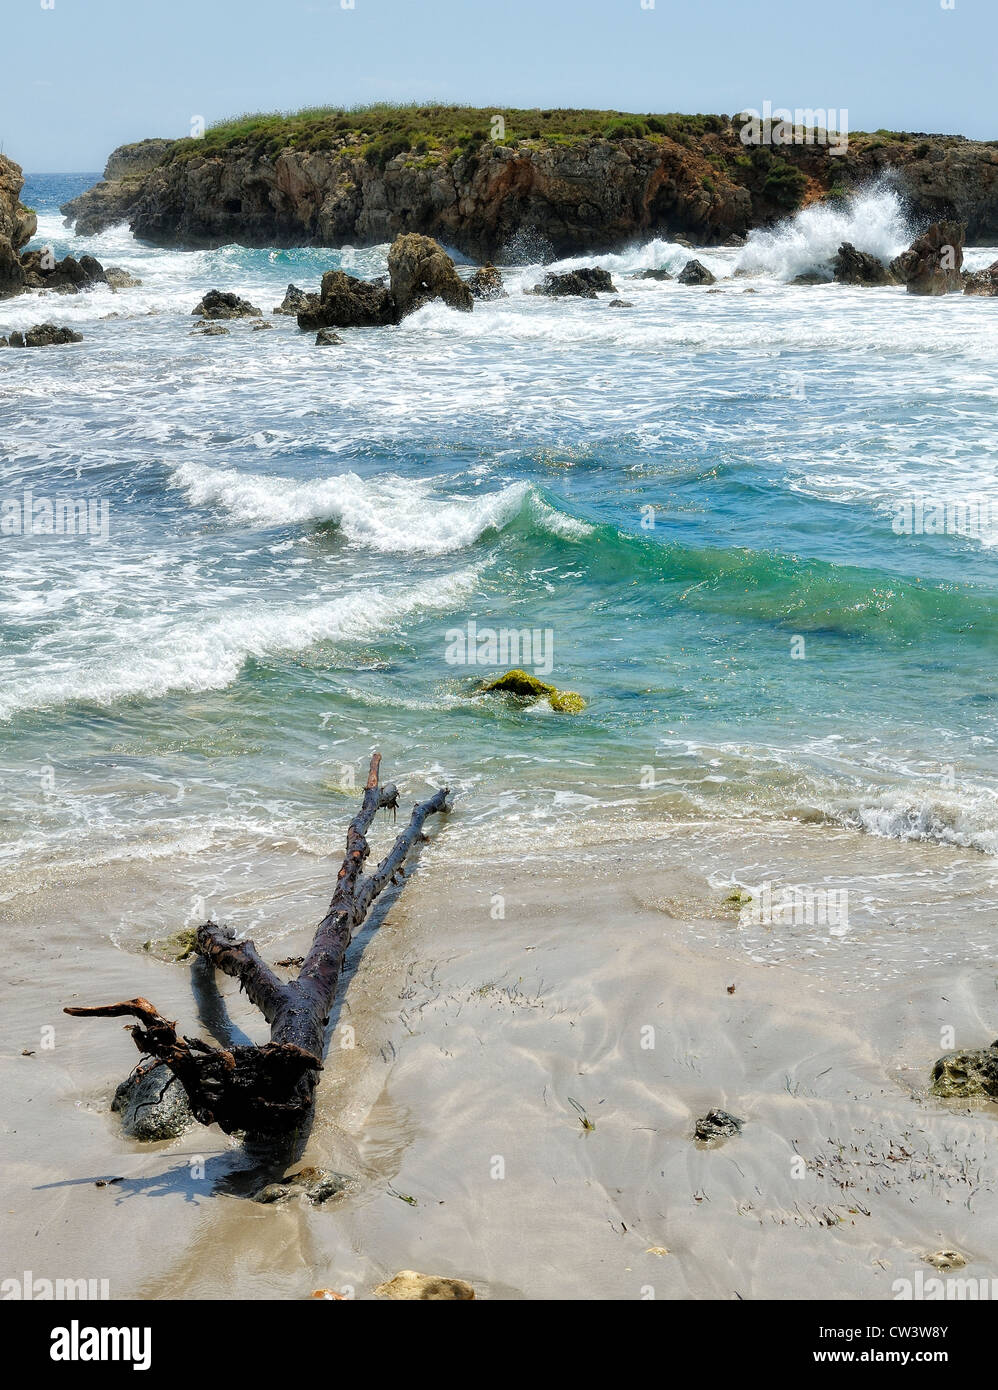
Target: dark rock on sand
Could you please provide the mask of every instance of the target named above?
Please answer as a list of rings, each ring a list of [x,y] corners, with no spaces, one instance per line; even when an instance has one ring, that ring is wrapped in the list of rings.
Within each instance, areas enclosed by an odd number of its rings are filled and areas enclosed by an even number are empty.
[[[570,296],[575,297],[596,298],[598,293],[618,293],[609,273],[601,267],[586,267],[561,274],[548,272],[541,283],[534,286],[532,293],[552,297]]]
[[[716,281],[716,277],[697,259],[688,261],[678,276],[679,283],[689,286],[713,285]]]
[[[253,1201],[264,1204],[275,1204],[303,1194],[314,1205],[319,1205],[343,1192],[350,1186],[352,1179],[346,1175],[313,1167],[306,1167],[278,1182],[267,1184],[254,1194]]]
[[[890,263],[890,271],[897,281],[906,285],[907,293],[934,296],[963,290],[963,282],[961,274],[965,233],[964,225],[954,221],[942,221],[933,224],[904,251]]]
[[[707,1143],[734,1136],[741,1132],[743,1121],[719,1109],[713,1109],[704,1116],[698,1119],[695,1124],[694,1135],[696,1140]]]
[[[968,295],[998,297],[998,261],[996,261],[981,271],[970,273],[964,283],[964,293]]]
[[[474,271],[468,282],[468,286],[475,299],[490,300],[509,297],[504,287],[501,272],[493,265],[489,263]]]
[[[211,320],[229,320],[246,317],[262,317],[262,311],[247,301],[232,293],[212,289],[206,293],[202,300],[192,311],[192,315]]]
[[[863,285],[878,286],[896,283],[894,277],[888,268],[875,255],[857,250],[853,244],[847,242],[840,245],[833,266],[834,279],[840,283],[851,285]]]
[[[118,1086],[111,1104],[111,1110],[120,1113],[124,1132],[132,1138],[148,1141],[158,1141],[174,1138],[184,1133],[194,1122],[186,1093],[178,1080],[163,1063],[157,1063],[144,1073],[134,1072]]]
[[[431,238],[413,232],[397,237],[389,250],[388,263],[390,290],[400,319],[413,312],[432,299],[438,298],[451,308],[467,312],[473,309],[473,297],[470,287],[458,276],[452,258]]]
[[[984,1097],[998,1099],[998,1039],[990,1047],[980,1050],[960,1051],[947,1054],[937,1060],[933,1068],[931,1090],[933,1095],[943,1098]]]
[[[343,340],[336,332],[328,328],[323,328],[318,333],[315,340],[315,345],[320,347],[343,344]]]

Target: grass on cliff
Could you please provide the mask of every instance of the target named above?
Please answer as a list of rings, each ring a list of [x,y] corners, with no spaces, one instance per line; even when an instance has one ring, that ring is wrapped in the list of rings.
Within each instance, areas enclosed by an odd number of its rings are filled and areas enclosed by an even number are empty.
[[[728,129],[728,117],[711,115],[640,115],[612,110],[477,108],[453,105],[381,103],[350,108],[314,107],[292,112],[247,114],[210,125],[202,138],[179,140],[171,152],[170,159],[190,157],[222,149],[245,148],[257,155],[275,155],[287,147],[303,151],[329,151],[348,148],[361,150],[373,163],[383,165],[396,154],[409,151],[418,157],[471,149],[488,140],[514,145],[522,141],[568,142],[599,136],[610,139],[661,135],[690,138]],[[494,118],[502,117],[501,134],[495,133]]]

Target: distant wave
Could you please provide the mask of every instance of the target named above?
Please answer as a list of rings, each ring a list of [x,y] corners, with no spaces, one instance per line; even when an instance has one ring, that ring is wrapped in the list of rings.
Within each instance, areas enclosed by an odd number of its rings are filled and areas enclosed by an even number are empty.
[[[842,202],[813,204],[769,230],[753,229],[737,260],[737,269],[752,274],[770,274],[786,282],[801,274],[828,271],[840,245],[850,241],[857,249],[874,255],[886,263],[911,243],[913,232],[903,199],[896,189],[879,184]]]
[[[333,522],[351,540],[384,553],[446,554],[467,548],[488,531],[501,531],[521,515],[557,535],[582,537],[590,530],[586,523],[556,511],[526,483],[515,483],[480,496],[443,498],[431,483],[388,475],[366,480],[351,472],[303,483],[281,477],[187,463],[173,470],[172,485],[183,488],[193,505],[218,507],[249,526],[276,526],[307,522]]]

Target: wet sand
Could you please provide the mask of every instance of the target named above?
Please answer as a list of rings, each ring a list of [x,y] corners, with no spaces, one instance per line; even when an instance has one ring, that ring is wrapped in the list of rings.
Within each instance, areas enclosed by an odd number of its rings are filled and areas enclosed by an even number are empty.
[[[251,932],[269,960],[300,954],[327,900],[335,865],[287,852],[104,867],[8,901],[0,911],[7,946],[2,1003],[4,1277],[108,1278],[112,1297],[288,1299],[330,1286],[362,1299],[403,1267],[469,1279],[480,1297],[555,1299],[892,1298],[892,1281],[932,1272],[921,1257],[939,1248],[962,1251],[968,1277],[998,1277],[991,1236],[998,1222],[998,1105],[931,1099],[927,1074],[949,1025],[959,1046],[985,1046],[998,1032],[990,920],[935,907],[932,927],[916,930],[912,900],[872,922],[859,915],[843,938],[815,928],[745,927],[719,885],[686,863],[690,834],[588,842],[527,857],[484,853],[455,822],[427,848],[404,892],[355,943],[335,1020],[313,1128],[299,1160],[352,1176],[351,1191],[324,1206],[256,1204],[230,1193],[251,1161],[236,1140],[197,1126],[175,1141],[150,1145],[124,1138],[109,1097],[139,1056],[116,1020],[70,1020],[60,1007],[145,995],[189,1034],[211,1031],[197,1019],[188,966],[162,961],[141,946],[185,925],[191,885],[213,883],[220,917]],[[967,860],[953,851],[796,827],[786,831],[786,861],[879,865],[885,880],[955,882]],[[716,1106],[744,1120],[743,1133],[709,1149],[693,1142],[694,1119]],[[263,1023],[227,979],[220,984],[234,1022],[262,1042]]]

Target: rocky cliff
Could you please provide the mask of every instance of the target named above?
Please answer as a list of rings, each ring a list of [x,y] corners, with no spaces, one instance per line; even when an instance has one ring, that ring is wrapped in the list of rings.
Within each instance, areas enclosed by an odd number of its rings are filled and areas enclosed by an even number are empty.
[[[357,129],[341,130],[331,115],[308,125],[271,118],[262,132],[239,124],[223,137],[125,146],[110,158],[103,182],[62,208],[83,234],[126,219],[137,236],[159,244],[199,247],[235,242],[252,245],[371,245],[410,231],[429,235],[479,260],[507,255],[520,244],[530,258],[612,250],[649,234],[682,235],[701,244],[717,244],[822,198],[836,198],[885,175],[895,180],[918,216],[931,220],[949,216],[966,224],[969,243],[998,243],[998,144],[927,135],[852,135],[846,152],[836,155],[825,145],[746,146],[728,117],[634,118],[608,133],[563,135],[538,131],[522,138],[491,140],[484,135],[428,139],[411,130],[394,140]]]
[[[25,274],[20,257],[21,250],[36,232],[36,215],[19,201],[24,182],[22,169],[0,154],[0,299],[18,293],[25,285]]]

